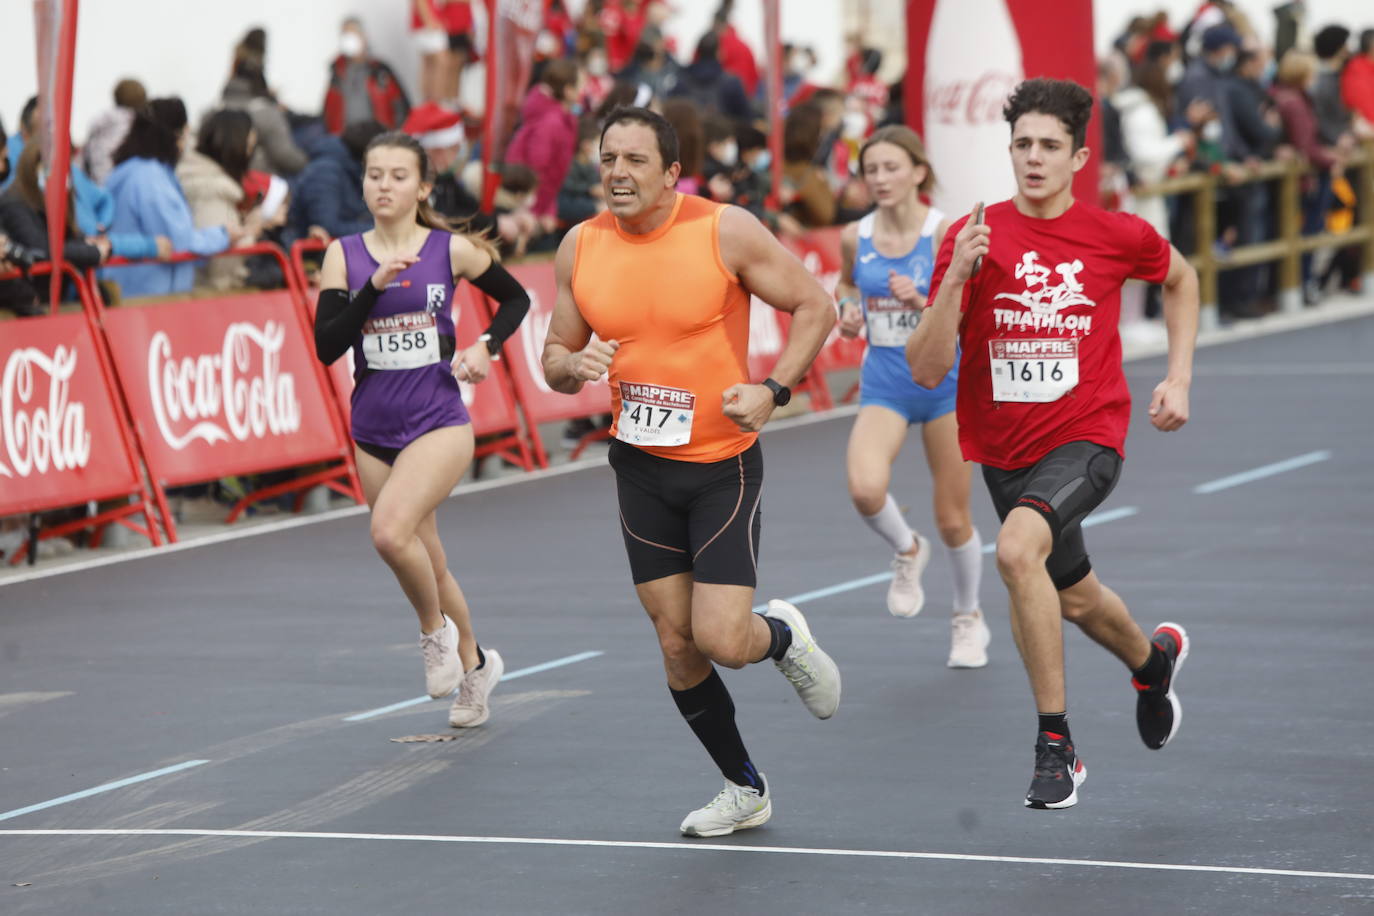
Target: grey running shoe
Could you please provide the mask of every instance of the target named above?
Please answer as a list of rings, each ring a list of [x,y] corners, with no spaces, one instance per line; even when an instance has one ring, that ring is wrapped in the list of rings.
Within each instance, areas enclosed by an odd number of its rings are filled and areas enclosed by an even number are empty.
[[[812,636],[801,612],[794,606],[782,600],[774,599],[769,602],[765,615],[782,621],[791,629],[792,641],[783,659],[774,663],[796,690],[807,709],[818,718],[827,719],[833,716],[839,704],[841,695],[841,678],[836,664],[818,645]]]
[[[893,616],[909,618],[917,615],[924,606],[925,597],[921,581],[921,577],[930,559],[930,542],[922,536],[914,534],[918,548],[914,556],[896,554],[892,561],[893,576],[887,595],[888,610]]]
[[[504,674],[504,661],[495,649],[484,649],[486,663],[480,668],[474,669],[465,675],[458,695],[450,707],[449,722],[452,727],[462,728],[477,726],[488,720],[490,712],[488,701],[491,693]]]
[[[949,668],[979,668],[987,665],[988,661],[987,650],[990,640],[990,631],[985,622],[981,610],[975,610],[968,613],[957,613],[953,615],[951,622],[952,635],[950,652],[947,663]]]
[[[739,785],[727,780],[723,789],[710,803],[689,813],[680,826],[682,835],[694,837],[713,837],[727,835],[739,830],[760,826],[771,818],[771,794],[765,775],[759,774],[765,786],[763,794],[756,789]]]
[[[459,634],[452,621],[445,616],[443,627],[429,634],[422,634],[419,642],[424,664],[426,689],[429,696],[438,699],[452,694],[462,679],[462,665],[458,655]]]
[[[1070,739],[1056,733],[1040,731],[1037,738],[1035,764],[1033,779],[1025,799],[1025,806],[1038,809],[1061,809],[1074,806],[1077,802],[1076,788],[1086,780],[1086,769],[1081,759],[1077,757],[1075,748]]]

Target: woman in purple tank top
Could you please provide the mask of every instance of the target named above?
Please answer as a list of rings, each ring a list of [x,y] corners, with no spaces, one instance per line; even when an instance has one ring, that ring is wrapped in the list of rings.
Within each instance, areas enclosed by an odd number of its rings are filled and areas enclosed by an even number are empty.
[[[419,619],[427,692],[437,699],[457,692],[448,717],[454,727],[478,726],[489,717],[488,698],[504,669],[497,651],[481,649],[474,635],[468,603],[447,565],[434,514],[467,470],[474,454],[474,435],[457,381],[481,382],[489,372],[491,358],[524,318],[530,298],[495,258],[495,250],[485,239],[453,230],[429,205],[434,169],[420,142],[397,131],[374,138],[364,155],[363,195],[375,222],[373,230],[333,241],[325,253],[315,331],[317,354],[326,365],[353,349],[356,385],[352,398],[352,430],[359,474],[371,511],[371,534],[375,549],[393,571]],[[486,332],[459,351],[451,309],[455,285],[462,276],[500,304]]]

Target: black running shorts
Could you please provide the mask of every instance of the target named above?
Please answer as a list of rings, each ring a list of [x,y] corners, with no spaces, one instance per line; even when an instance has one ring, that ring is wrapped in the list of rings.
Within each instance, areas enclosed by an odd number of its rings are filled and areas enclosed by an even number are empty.
[[[1119,479],[1122,460],[1115,450],[1087,441],[1076,441],[1056,448],[1032,466],[1008,471],[983,465],[983,476],[999,518],[1003,520],[1014,507],[1023,506],[1033,509],[1045,517],[1053,533],[1053,548],[1046,565],[1057,590],[1067,589],[1085,578],[1092,569],[1081,529],[1081,521],[1106,499]]]
[[[754,587],[760,526],[760,502],[763,471],[761,449],[757,441],[740,455],[718,462],[698,463],[664,458],[612,439],[608,460],[616,475],[621,528],[635,585],[688,571],[696,582]]]

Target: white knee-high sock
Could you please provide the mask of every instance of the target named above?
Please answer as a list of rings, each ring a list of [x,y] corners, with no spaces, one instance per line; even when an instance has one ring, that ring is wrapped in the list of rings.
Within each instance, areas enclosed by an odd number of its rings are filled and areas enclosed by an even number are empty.
[[[891,545],[897,553],[909,552],[915,544],[915,539],[912,531],[905,521],[899,508],[891,494],[887,493],[883,507],[873,516],[861,515],[865,522]]]
[[[982,542],[976,526],[969,540],[964,544],[957,547],[945,546],[951,561],[954,589],[954,613],[968,613],[979,608],[978,596],[983,563],[982,558]]]

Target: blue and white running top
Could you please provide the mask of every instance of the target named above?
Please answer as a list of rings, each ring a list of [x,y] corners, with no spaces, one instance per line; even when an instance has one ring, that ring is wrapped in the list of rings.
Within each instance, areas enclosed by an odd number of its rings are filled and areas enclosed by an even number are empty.
[[[922,228],[920,238],[910,251],[899,257],[888,257],[875,250],[872,237],[877,213],[871,213],[859,220],[853,279],[860,292],[867,330],[868,345],[862,366],[860,405],[884,406],[906,417],[910,424],[928,422],[954,410],[959,359],[939,385],[930,391],[913,382],[905,356],[905,343],[920,319],[920,311],[906,306],[890,292],[889,271],[912,278],[919,292],[928,296],[935,259],[934,235],[944,215],[932,207]]]

